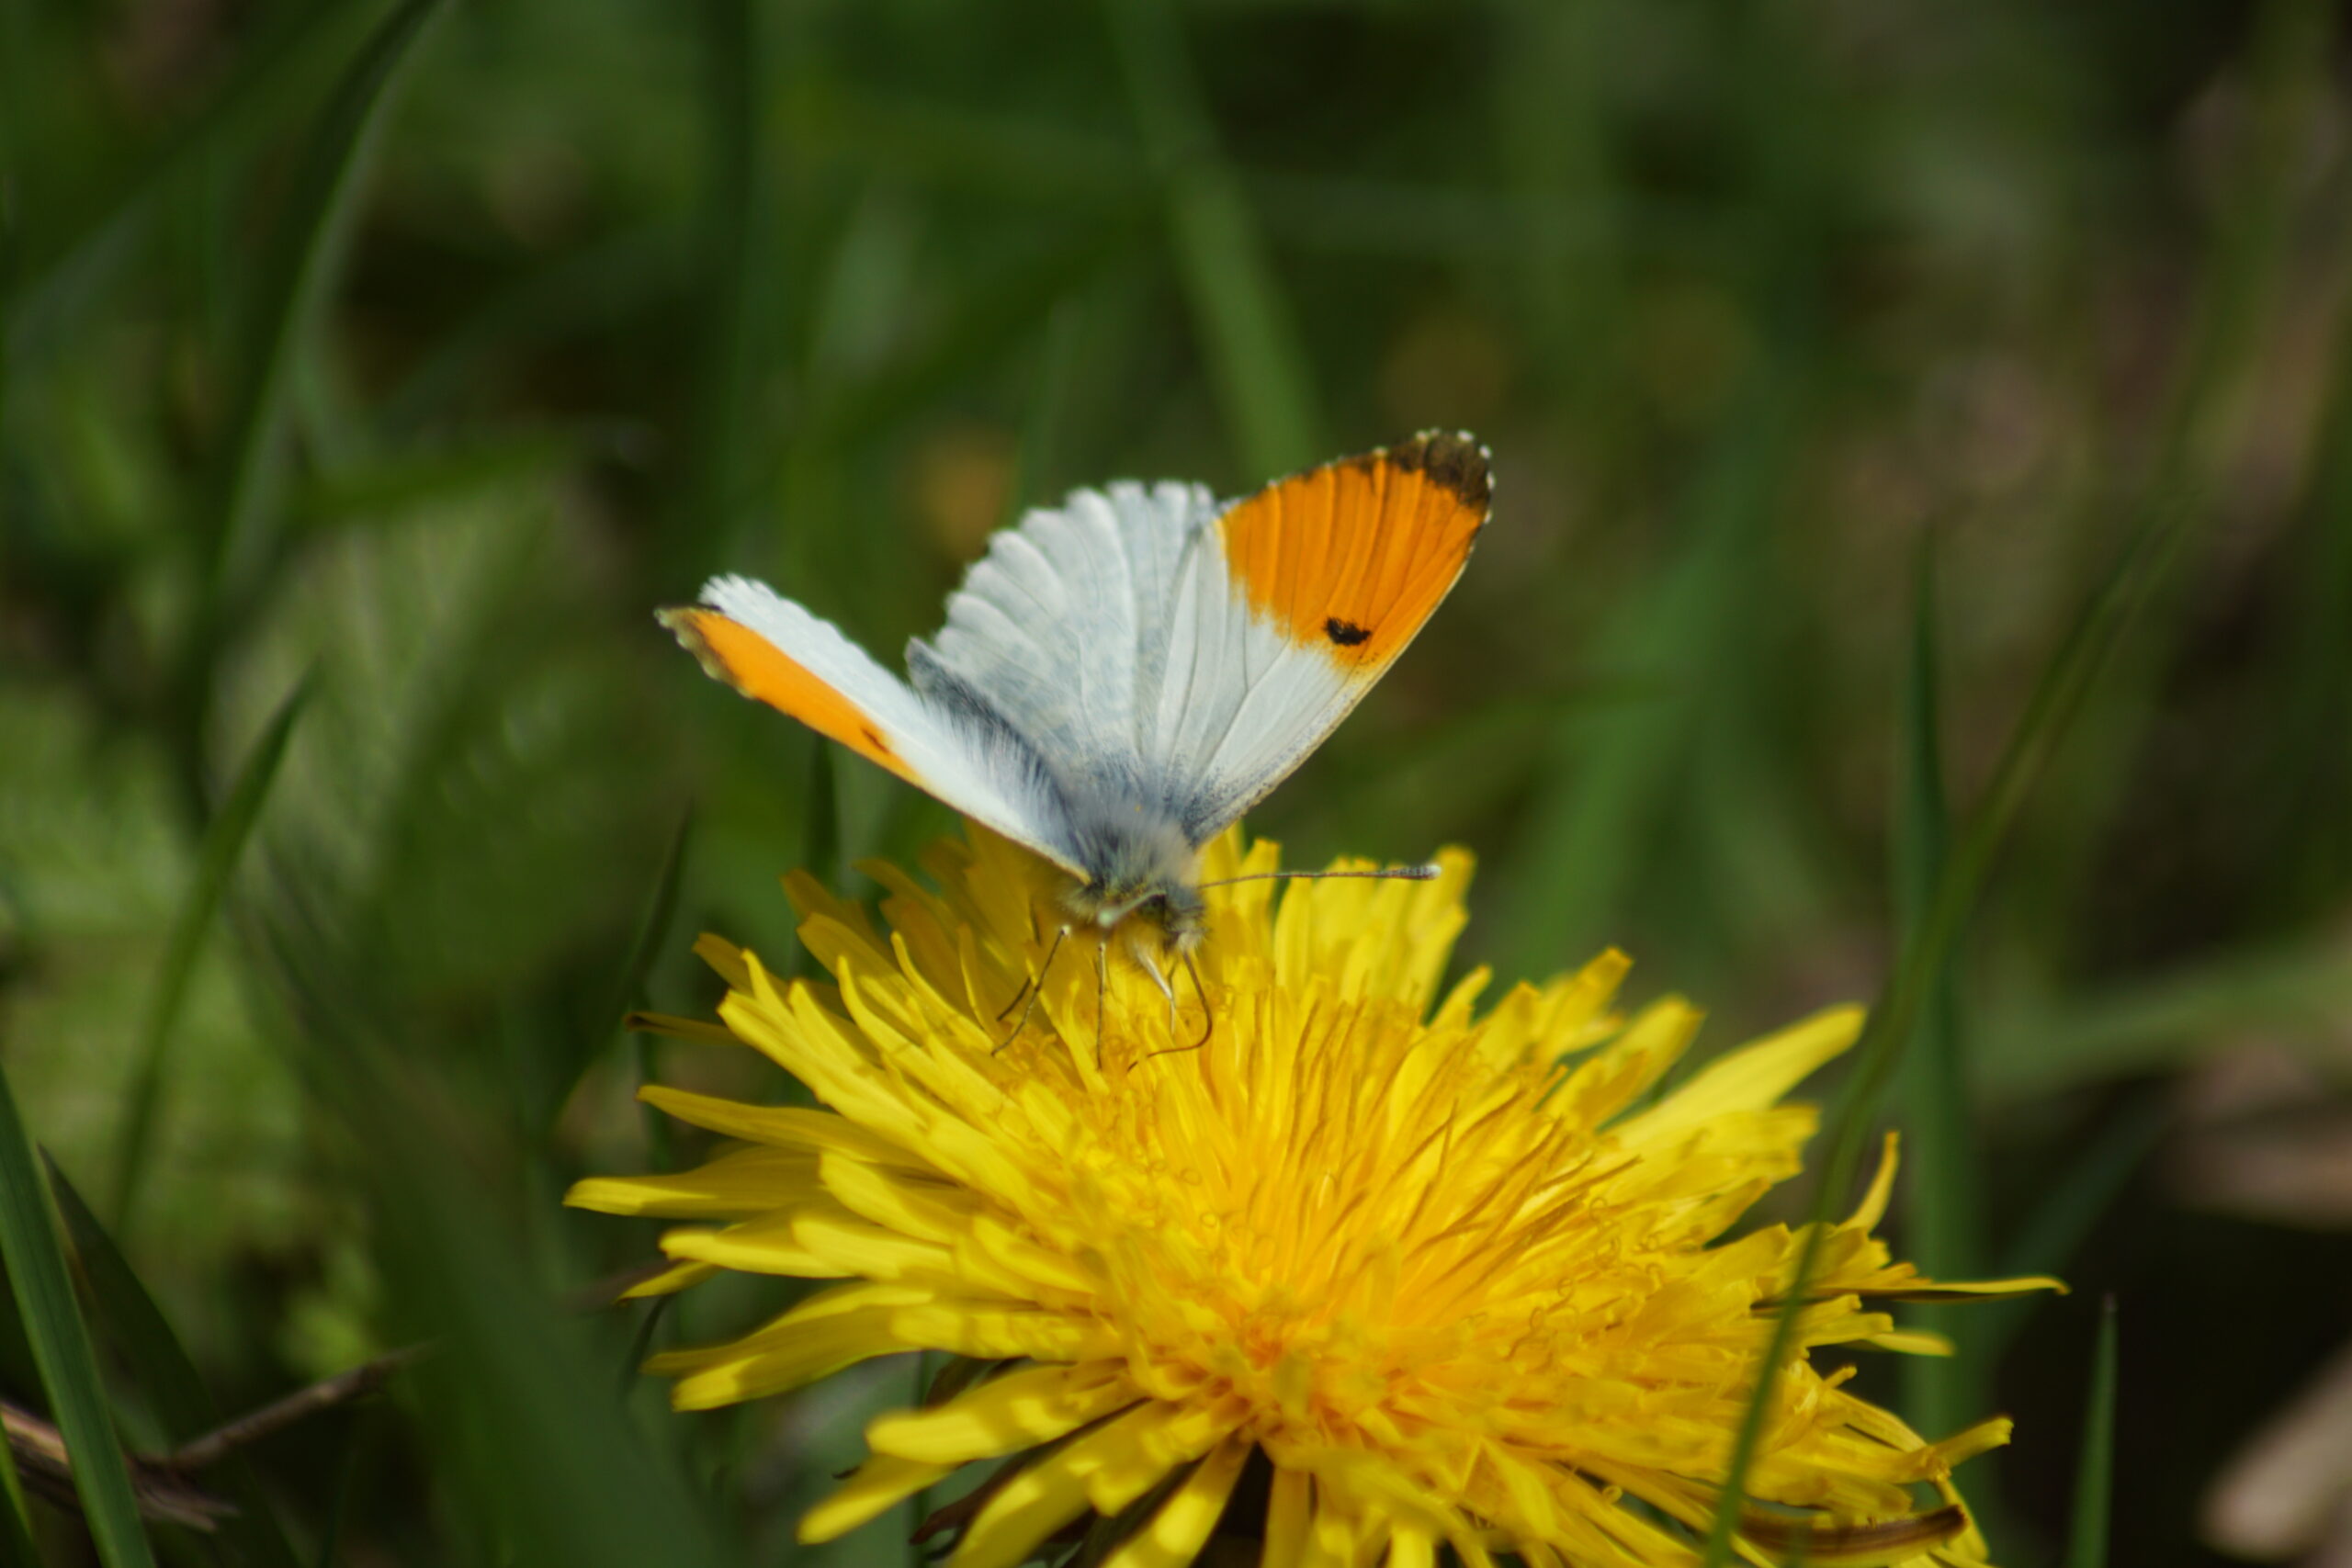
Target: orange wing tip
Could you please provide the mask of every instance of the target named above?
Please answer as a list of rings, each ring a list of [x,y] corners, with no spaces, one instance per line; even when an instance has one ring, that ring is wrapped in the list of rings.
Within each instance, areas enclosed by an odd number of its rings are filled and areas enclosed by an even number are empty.
[[[931,787],[898,752],[885,728],[854,700],[789,656],[760,633],[716,609],[697,606],[662,609],[656,615],[710,675],[744,696],[776,708],[921,788]]]
[[[694,657],[707,675],[748,695],[752,694],[713,647],[703,626],[706,620],[726,620],[718,613],[698,606],[666,607],[656,611],[656,619]]]
[[[1220,522],[1229,567],[1251,605],[1282,628],[1293,646],[1317,649],[1353,679],[1377,675],[1408,643],[1453,585],[1490,513],[1492,483],[1488,452],[1467,434],[1428,431],[1396,444],[1277,481],[1229,509]]]

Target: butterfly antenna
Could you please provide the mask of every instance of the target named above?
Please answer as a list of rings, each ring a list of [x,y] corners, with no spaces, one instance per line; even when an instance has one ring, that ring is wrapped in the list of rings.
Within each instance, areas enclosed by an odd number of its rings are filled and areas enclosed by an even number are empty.
[[[1020,1017],[1011,1032],[993,1048],[1000,1053],[1020,1036],[1042,994],[1042,983],[1070,929],[1064,924],[1059,930],[1035,976],[1025,980],[1022,989],[996,1018],[1000,1022],[1018,1006],[1022,1008]]]
[[[1198,885],[1203,889],[1262,880],[1344,878],[1429,881],[1440,875],[1442,867],[1432,863],[1411,866],[1364,870],[1290,870],[1246,874],[1204,882]]]

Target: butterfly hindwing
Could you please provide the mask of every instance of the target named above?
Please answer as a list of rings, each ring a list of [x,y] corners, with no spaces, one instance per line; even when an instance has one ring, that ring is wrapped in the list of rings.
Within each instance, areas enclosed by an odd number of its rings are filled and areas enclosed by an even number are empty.
[[[1013,528],[999,532],[948,602],[946,623],[935,637],[909,646],[909,675],[918,694],[964,693],[1001,716],[1029,741],[1075,803],[1112,796],[1150,803],[1160,782],[1142,740],[1164,679],[1177,589],[1196,544],[1220,511],[1204,486],[1165,482],[1148,487],[1132,482],[1071,492],[1059,508],[1033,510]]]

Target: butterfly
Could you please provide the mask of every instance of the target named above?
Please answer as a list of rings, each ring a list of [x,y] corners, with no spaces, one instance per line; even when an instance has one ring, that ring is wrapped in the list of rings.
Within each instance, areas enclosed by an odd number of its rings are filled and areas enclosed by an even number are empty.
[[[1490,512],[1489,454],[1468,435],[1426,432],[1398,445],[1315,467],[1226,504],[1199,484],[1121,482],[1080,491],[1000,532],[947,603],[945,626],[932,638],[910,641],[902,682],[823,620],[762,583],[735,575],[712,579],[695,606],[662,610],[658,617],[716,678],[787,714],[1057,866],[1072,879],[1063,901],[1081,924],[1134,933],[1133,951],[1174,1005],[1173,992],[1149,950],[1188,963],[1208,923],[1196,865],[1202,850],[1295,770],[1372,688],[1453,588]]]

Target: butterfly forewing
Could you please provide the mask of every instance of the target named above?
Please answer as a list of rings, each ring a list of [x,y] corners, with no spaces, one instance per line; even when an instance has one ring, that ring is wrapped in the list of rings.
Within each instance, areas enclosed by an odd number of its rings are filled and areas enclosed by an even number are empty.
[[[1220,832],[1296,767],[1331,731],[1408,645],[1458,578],[1489,511],[1491,490],[1486,453],[1466,436],[1432,434],[1279,480],[1225,512],[1183,588],[1158,724],[1157,750],[1162,770],[1182,784],[1180,812],[1196,844]]]
[[[982,709],[969,710],[917,694],[827,623],[756,581],[727,576],[706,584],[701,606],[663,611],[662,619],[713,676],[799,720],[931,794],[956,810],[1073,870],[1061,829],[1065,815],[1050,781],[1022,738]]]

